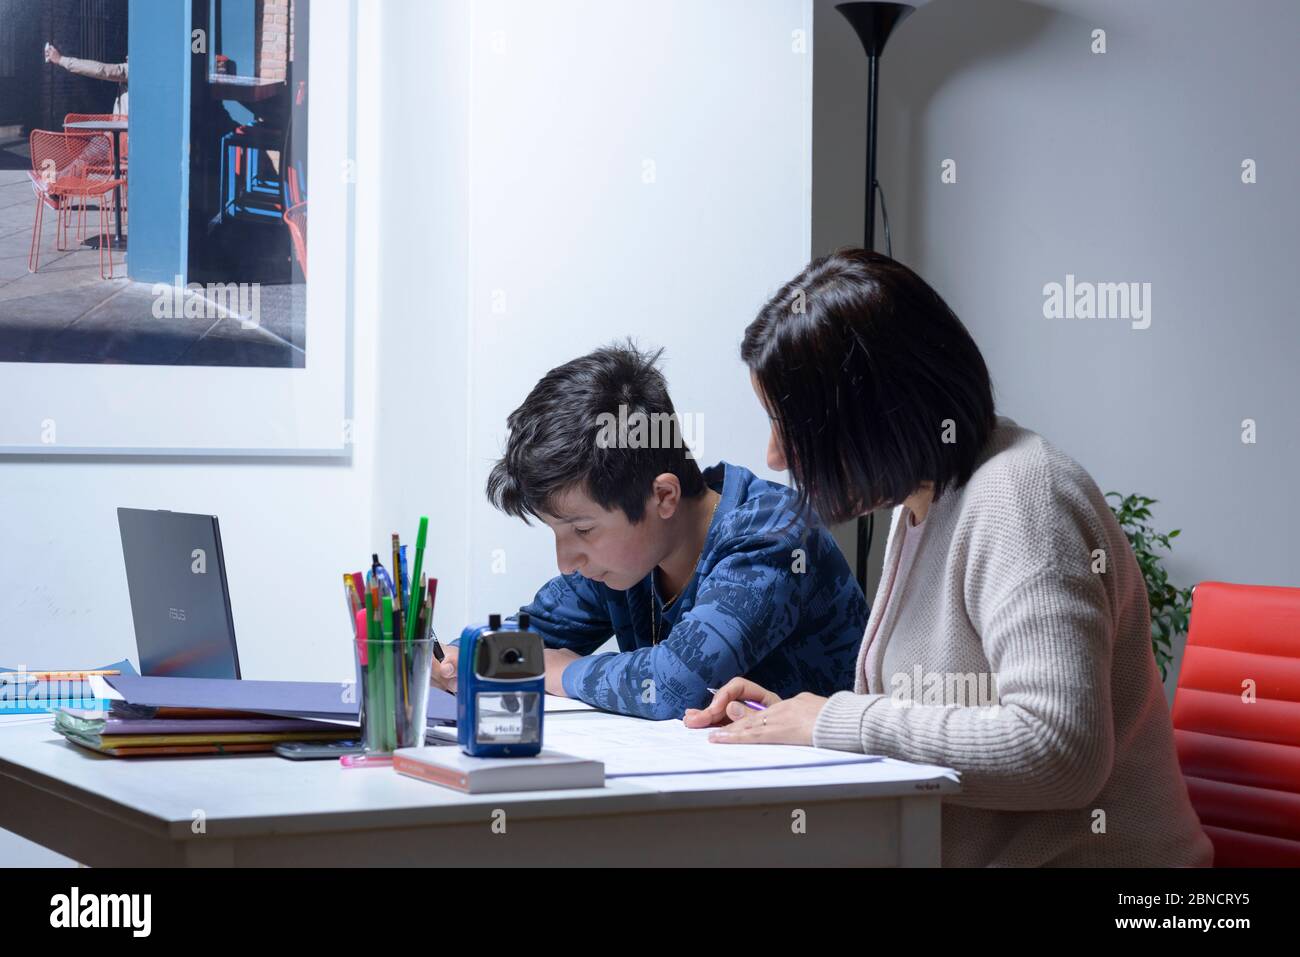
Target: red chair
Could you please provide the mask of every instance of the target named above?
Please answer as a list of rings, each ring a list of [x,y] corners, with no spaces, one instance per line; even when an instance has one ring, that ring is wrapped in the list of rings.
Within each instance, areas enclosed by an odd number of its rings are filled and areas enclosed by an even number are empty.
[[[292,239],[295,257],[306,280],[307,272],[307,202],[303,201],[287,210],[283,217],[289,229]]]
[[[1178,756],[1193,804],[1215,848],[1215,866],[1300,866],[1300,589],[1205,582],[1195,587],[1186,651],[1180,671],[1172,715]]]
[[[67,113],[64,120],[64,132],[90,132],[85,130],[69,130],[69,125],[77,122],[100,121],[127,121],[129,116],[118,114],[97,114]],[[128,133],[124,131],[119,134],[120,154],[119,158],[122,183],[121,191],[124,214],[127,207],[127,174],[129,155],[129,142]],[[78,238],[84,238],[84,217],[79,224]],[[114,170],[111,160],[106,170],[99,171],[112,174]]]
[[[84,130],[70,130],[66,128],[71,124],[77,122],[106,121],[116,121],[125,122],[129,119],[127,115],[113,114],[91,114],[67,113],[64,120],[64,132],[89,132]],[[120,167],[124,175],[128,165],[128,135],[125,131],[120,136],[121,153],[120,160]]]
[[[34,130],[29,138],[32,169],[29,173],[36,196],[36,210],[29,260],[29,273],[38,271],[44,208],[48,207],[57,212],[56,248],[66,252],[68,222],[72,211],[80,206],[83,213],[86,199],[95,198],[99,209],[100,231],[99,253],[101,278],[113,278],[113,265],[107,216],[108,194],[121,183],[103,170],[112,157],[112,140],[106,133],[68,133]],[[105,275],[105,253],[109,270]]]

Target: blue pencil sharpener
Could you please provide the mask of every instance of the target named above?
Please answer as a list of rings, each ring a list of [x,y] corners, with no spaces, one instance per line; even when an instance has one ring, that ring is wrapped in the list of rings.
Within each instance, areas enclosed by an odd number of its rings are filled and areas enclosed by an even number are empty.
[[[542,748],[545,682],[544,644],[541,636],[529,630],[528,614],[519,614],[517,622],[503,624],[500,615],[491,615],[487,625],[473,625],[465,628],[459,640],[459,657],[457,703],[458,744],[466,754],[479,757],[536,756]]]

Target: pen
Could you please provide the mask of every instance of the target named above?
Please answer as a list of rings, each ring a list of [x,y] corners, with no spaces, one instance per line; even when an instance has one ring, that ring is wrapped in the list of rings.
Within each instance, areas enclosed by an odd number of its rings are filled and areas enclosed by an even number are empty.
[[[102,676],[114,676],[122,674],[119,670],[70,670],[66,671],[24,671],[0,672],[0,677],[9,679],[18,678],[37,681],[59,678],[80,678],[93,675]]]
[[[419,593],[420,596],[416,621],[415,634],[417,639],[424,639],[427,635],[427,616],[428,606],[427,595],[421,586]]]
[[[399,585],[402,595],[402,603],[404,608],[411,607],[410,599],[413,580],[409,572],[407,557],[408,545],[401,545],[399,551]]]
[[[388,572],[380,562],[377,553],[372,553],[372,562],[371,575],[373,579],[380,587],[381,596],[385,595],[392,596],[394,593],[394,583]]]
[[[370,754],[345,754],[340,757],[340,764],[346,768],[358,768],[388,766],[392,766],[393,760],[391,756],[386,756]]]
[[[433,630],[433,618],[438,580],[431,577],[428,582],[427,600],[428,606],[427,625],[428,631],[433,637],[433,651],[436,659],[439,663],[445,660],[445,653]]]
[[[398,533],[391,533],[393,567],[392,571],[395,576],[395,588],[393,594],[393,604],[395,609],[401,609],[404,604],[404,577],[401,566],[400,549],[400,539]]]
[[[361,669],[363,689],[366,685],[368,673],[367,611],[363,608],[357,611],[354,618],[355,639],[357,647],[358,659]]]
[[[758,711],[762,711],[766,710],[766,706],[760,703],[748,700],[742,700],[741,703],[752,710]],[[708,692],[715,695],[719,693],[719,689],[711,688],[705,688]]]
[[[345,594],[350,620],[353,625],[355,634],[356,613],[361,606],[361,599],[356,589],[354,576],[350,573],[344,573],[343,577]]]

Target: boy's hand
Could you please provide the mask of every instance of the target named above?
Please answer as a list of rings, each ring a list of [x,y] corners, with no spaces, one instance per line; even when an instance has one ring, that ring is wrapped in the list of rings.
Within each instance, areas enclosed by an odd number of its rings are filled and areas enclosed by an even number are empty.
[[[567,665],[580,656],[571,651],[559,649],[546,649],[544,653],[545,659],[545,684],[547,693],[560,696],[565,696],[562,683],[562,675]],[[445,656],[443,661],[434,663],[431,674],[431,685],[453,693],[457,691],[458,658],[459,646],[443,646]]]
[[[430,680],[432,685],[455,694],[457,688],[458,646],[442,645],[445,658],[442,662],[434,661]]]
[[[746,706],[743,701],[753,701],[768,707],[782,700],[777,695],[746,679],[738,677],[730,681],[715,694],[711,703],[705,709],[687,709],[682,720],[686,726],[692,728],[702,728],[730,723],[758,713]]]
[[[46,43],[44,54],[45,62],[58,65],[62,58],[59,50],[51,44]]]
[[[581,656],[567,649],[545,649],[544,653],[545,665],[545,689],[547,693],[558,696],[566,697],[562,681],[563,672],[572,661],[576,660]]]

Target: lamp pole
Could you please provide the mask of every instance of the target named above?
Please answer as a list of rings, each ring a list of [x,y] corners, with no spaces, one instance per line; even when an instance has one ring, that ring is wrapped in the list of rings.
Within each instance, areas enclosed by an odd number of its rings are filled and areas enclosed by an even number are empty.
[[[835,9],[848,21],[860,39],[868,59],[867,135],[865,165],[865,188],[863,248],[874,251],[876,195],[879,60],[887,41],[895,28],[916,9],[911,4],[873,0],[839,3]],[[859,516],[856,525],[856,572],[858,582],[865,595],[867,591],[867,568],[871,530],[868,516]]]

